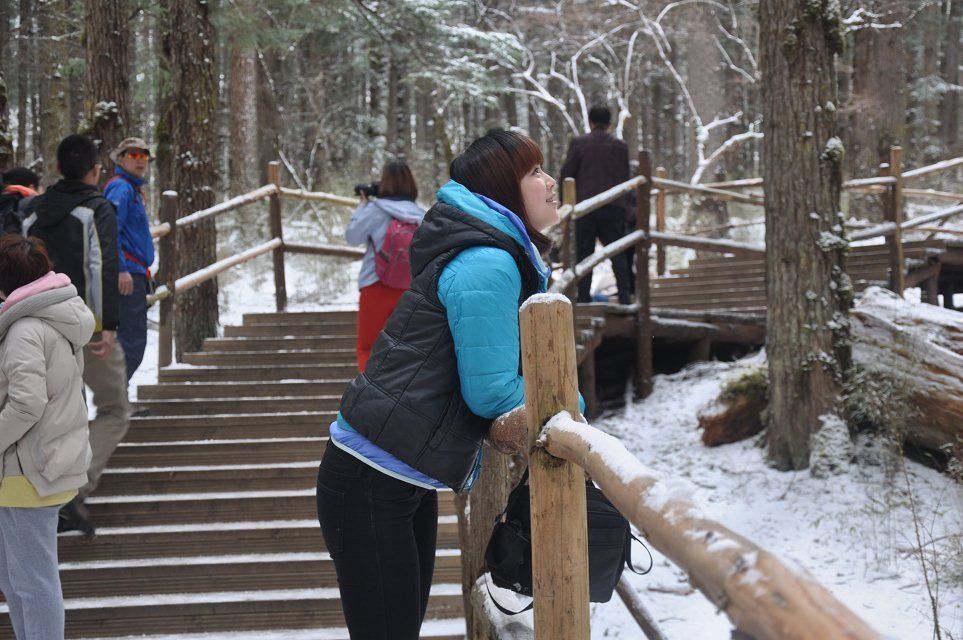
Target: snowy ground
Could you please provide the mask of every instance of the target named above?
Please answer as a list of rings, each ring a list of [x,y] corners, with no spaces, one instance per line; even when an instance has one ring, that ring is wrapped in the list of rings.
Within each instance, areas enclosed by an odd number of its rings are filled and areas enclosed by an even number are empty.
[[[657,377],[652,396],[594,424],[621,439],[644,464],[670,476],[688,479],[698,487],[697,500],[709,515],[780,557],[797,561],[855,612],[881,632],[902,640],[925,640],[933,637],[931,608],[918,557],[909,496],[911,492],[924,525],[924,543],[963,531],[963,488],[944,475],[907,460],[908,483],[899,464],[863,442],[858,460],[845,475],[823,480],[813,478],[808,472],[782,473],[766,467],[763,450],[750,441],[710,449],[701,444],[695,413],[716,396],[722,383],[740,364],[702,363],[673,375]],[[655,570],[647,576],[629,576],[669,638],[729,639],[729,621],[698,592],[692,592],[683,573],[656,554]],[[954,555],[950,545],[941,545],[937,563],[943,637],[963,638],[963,592],[958,540]],[[640,638],[637,626],[618,601],[593,606],[593,638]]]
[[[673,375],[656,377],[654,393],[647,399],[597,421],[594,425],[622,439],[644,464],[667,475],[688,479],[698,487],[697,499],[709,515],[773,553],[803,565],[850,608],[888,636],[902,640],[926,640],[933,637],[931,608],[919,560],[910,506],[912,497],[922,522],[924,544],[932,555],[932,540],[937,542],[936,573],[929,576],[938,591],[943,638],[963,639],[963,560],[959,535],[963,528],[963,488],[935,471],[907,460],[905,478],[901,467],[874,448],[863,445],[858,459],[844,475],[820,481],[807,473],[781,473],[766,467],[763,450],[750,441],[709,449],[702,445],[696,425],[696,412],[716,396],[722,383],[741,364],[703,363]],[[685,575],[654,552],[655,568],[649,575],[629,577],[669,638],[720,640],[730,638],[729,621],[688,585]],[[359,263],[288,261],[288,288],[292,310],[357,304],[357,292],[353,284]],[[221,278],[222,324],[239,323],[244,312],[274,310],[270,258],[266,256]],[[639,639],[642,633],[616,596],[611,603],[592,605],[592,638]],[[157,332],[151,329],[145,362],[132,383],[131,394],[135,398],[136,385],[156,382]],[[604,266],[597,274],[600,285],[612,277]],[[150,316],[156,321],[156,306]]]

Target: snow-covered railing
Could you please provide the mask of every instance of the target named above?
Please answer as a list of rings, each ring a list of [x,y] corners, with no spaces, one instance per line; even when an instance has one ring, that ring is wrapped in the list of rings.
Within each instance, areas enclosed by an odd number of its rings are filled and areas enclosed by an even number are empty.
[[[572,307],[563,295],[547,294],[531,297],[520,309],[520,319],[526,417],[531,448],[529,461],[530,479],[535,639],[540,640],[588,640],[588,571],[584,471],[588,474],[625,517],[630,520],[653,547],[688,573],[692,584],[729,617],[736,629],[758,640],[784,640],[825,638],[876,639],[880,636],[823,587],[803,568],[781,560],[703,513],[695,503],[690,483],[661,476],[645,467],[620,441],[577,419],[578,397]]]
[[[297,199],[324,202],[349,207],[358,207],[358,202],[357,198],[352,198],[324,192],[314,192],[301,189],[294,189],[282,187],[280,191],[282,196]]]

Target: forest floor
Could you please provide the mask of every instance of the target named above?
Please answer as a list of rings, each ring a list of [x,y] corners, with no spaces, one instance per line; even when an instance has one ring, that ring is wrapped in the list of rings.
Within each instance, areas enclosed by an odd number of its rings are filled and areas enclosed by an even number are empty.
[[[767,467],[764,450],[751,440],[709,449],[700,442],[697,411],[715,398],[725,380],[753,359],[734,363],[704,362],[671,375],[656,376],[653,395],[641,402],[630,402],[622,409],[605,415],[593,424],[618,437],[647,466],[669,476],[688,480],[694,486],[695,498],[707,514],[771,552],[806,568],[845,604],[883,634],[902,640],[927,640],[934,637],[930,589],[937,598],[943,638],[963,638],[963,487],[937,471],[891,454],[867,438],[857,442],[855,459],[844,474],[820,480],[808,472],[782,473]],[[654,570],[646,576],[628,576],[669,638],[721,640],[730,638],[731,624],[701,594],[690,587],[685,574],[653,550]],[[295,310],[357,305],[357,292],[353,285],[358,265],[340,265],[322,275],[315,266],[288,265],[288,287]],[[234,271],[221,284],[221,324],[239,323],[244,312],[274,310],[269,256]],[[592,638],[638,639],[642,633],[616,595],[610,603],[592,605]],[[151,329],[145,362],[132,381],[132,398],[138,385],[156,381],[156,331]],[[916,508],[929,576],[923,576],[913,512]],[[636,550],[636,562],[644,567],[647,558]],[[156,321],[156,306],[150,313]]]

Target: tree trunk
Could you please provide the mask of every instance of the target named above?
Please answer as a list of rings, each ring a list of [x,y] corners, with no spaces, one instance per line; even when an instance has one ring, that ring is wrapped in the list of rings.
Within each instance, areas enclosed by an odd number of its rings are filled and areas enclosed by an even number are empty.
[[[9,127],[9,115],[7,87],[4,73],[5,61],[4,55],[7,43],[9,39],[10,24],[7,12],[10,7],[8,0],[0,0],[0,6],[3,10],[0,20],[0,172],[6,171],[13,163],[13,137]]]
[[[130,52],[131,30],[129,19],[131,15],[128,0],[85,0],[86,11],[84,24],[86,56],[85,79],[85,132],[99,144],[102,165],[108,176],[112,173],[112,163],[109,158],[109,152],[123,139],[129,135],[127,129],[130,123],[130,84],[128,74],[131,62]]]
[[[153,171],[154,184],[162,191],[172,188],[172,175],[173,153],[171,137],[171,114],[172,98],[171,75],[171,50],[169,12],[169,0],[159,0],[158,9],[153,22],[155,47],[158,66],[155,89],[157,100],[157,120],[154,134],[156,149]]]
[[[280,154],[281,122],[281,115],[278,103],[278,94],[274,81],[275,75],[279,70],[278,66],[277,55],[271,52],[264,52],[259,57],[257,68],[257,89],[258,103],[257,107],[258,121],[257,136],[258,180],[259,184],[268,184],[267,169],[268,163],[278,159]]]
[[[852,91],[846,109],[849,119],[846,144],[847,175],[857,177],[869,177],[877,174],[878,164],[888,161],[890,147],[904,144],[907,100],[905,29],[881,29],[865,28],[854,32]],[[882,211],[877,197],[866,198],[863,215],[870,215],[876,221],[882,221]],[[891,0],[876,0],[868,8],[875,13],[885,13],[896,9]]]
[[[17,141],[15,159],[15,164],[22,165],[26,163],[27,155],[27,133],[28,119],[27,115],[28,103],[30,68],[29,62],[30,56],[29,52],[32,29],[32,14],[33,2],[29,0],[19,0],[19,28],[17,40]]]
[[[40,83],[40,127],[42,143],[39,150],[43,159],[42,186],[48,186],[57,180],[56,150],[60,139],[70,131],[67,77],[67,63],[69,59],[69,43],[66,38],[68,29],[67,3],[63,0],[52,0],[40,6],[38,14],[40,33],[48,39],[40,49],[40,67],[46,76],[46,81]]]
[[[84,66],[85,50],[78,30],[71,30],[69,38],[69,46],[71,62],[67,70],[69,131],[79,131],[84,107],[85,94],[84,77]],[[80,24],[83,19],[84,8],[82,0],[66,0],[67,7],[70,24]]]
[[[946,46],[942,67],[943,80],[951,86],[956,87],[960,85],[960,72],[961,58],[960,54],[961,24],[963,20],[963,0],[950,0],[950,9],[948,18]],[[960,90],[944,92],[940,110],[941,130],[941,138],[955,156],[960,147]]]
[[[247,47],[237,44],[230,49],[231,64],[229,93],[230,101],[230,138],[228,163],[229,167],[229,183],[228,192],[233,195],[245,193],[252,190],[257,186],[259,169],[251,160],[258,157],[257,68],[258,61],[255,52]]]
[[[852,286],[843,270],[842,229],[839,217],[841,143],[836,137],[836,86],[835,57],[843,45],[843,27],[837,6],[831,1],[800,3],[796,0],[771,0],[760,5],[761,68],[763,73],[764,163],[768,303],[767,342],[770,380],[768,454],[772,463],[779,469],[801,469],[809,465],[810,435],[820,428],[821,418],[839,415],[838,399],[844,374],[850,365],[846,311],[851,303]]]
[[[212,206],[215,200],[213,186],[216,182],[216,132],[214,128],[218,95],[214,64],[216,39],[212,22],[212,4],[203,0],[169,0],[170,67],[171,71],[170,141],[172,149],[171,180],[173,189],[178,191],[181,215]],[[215,335],[218,322],[217,281],[212,279],[176,298],[175,335],[178,360],[186,352],[199,350],[204,339]],[[216,261],[216,232],[213,219],[178,231],[178,274],[184,276]]]

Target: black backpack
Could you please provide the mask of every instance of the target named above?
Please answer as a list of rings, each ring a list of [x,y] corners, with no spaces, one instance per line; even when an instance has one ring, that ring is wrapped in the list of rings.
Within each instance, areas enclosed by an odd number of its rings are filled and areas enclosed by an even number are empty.
[[[652,569],[651,557],[649,566],[644,572],[635,571],[631,559],[631,544],[634,539],[641,544],[632,534],[629,523],[591,481],[586,481],[586,487],[590,598],[590,602],[608,602],[626,566],[637,575],[644,575]],[[510,493],[506,509],[497,517],[485,554],[486,564],[495,585],[528,596],[533,596],[531,544],[530,496],[527,470],[518,484]],[[531,603],[523,611],[514,612],[502,607],[493,597],[494,605],[505,614],[514,615],[533,608]]]
[[[20,233],[22,229],[22,220],[18,209],[22,198],[19,194],[11,193],[0,193],[0,235],[8,233]]]

